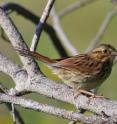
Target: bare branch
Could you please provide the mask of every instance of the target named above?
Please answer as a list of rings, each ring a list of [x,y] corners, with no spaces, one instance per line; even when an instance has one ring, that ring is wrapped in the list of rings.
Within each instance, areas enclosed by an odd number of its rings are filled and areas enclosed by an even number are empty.
[[[17,83],[19,79],[22,83],[23,80],[22,79],[23,77],[27,77],[27,74],[22,68],[11,61],[6,57],[4,56],[0,53],[0,71],[1,71],[9,75],[10,76],[11,76],[15,83]]]
[[[80,121],[85,123],[94,124],[92,123],[99,124],[100,124],[104,122],[107,123],[105,122],[110,122],[110,118],[106,118],[99,116],[94,115],[90,116],[86,116],[79,113],[76,113],[72,111],[67,111],[69,110],[62,109],[55,107],[44,104],[39,103],[35,101],[26,99],[19,97],[11,96],[0,93],[0,101],[5,102],[16,104],[21,106],[25,108],[31,109],[37,111],[45,112],[55,116],[61,117],[67,119],[75,121]],[[113,123],[112,120],[111,122]]]
[[[59,13],[58,15],[60,18],[70,13],[75,10],[87,5],[87,4],[97,1],[95,0],[81,0],[79,1],[78,1],[72,4],[66,8],[64,9],[60,12]]]
[[[95,48],[95,47],[101,40],[101,39],[103,36],[105,32],[105,31],[113,17],[117,14],[117,9],[115,8],[114,8],[108,12],[106,16],[99,29],[95,37],[91,42],[89,46],[86,51],[87,52],[88,52]]]
[[[27,76],[26,70],[25,72],[22,68],[11,61],[6,57],[4,56],[0,53],[0,71],[1,71],[9,75],[14,81],[14,83],[19,84],[20,82],[24,82],[24,81]]]
[[[40,37],[43,27],[48,17],[52,7],[55,1],[56,0],[48,0],[48,2],[41,17],[40,20],[40,21],[37,26],[36,31],[33,37],[32,42],[30,49],[30,50],[35,51]]]
[[[63,43],[64,48],[65,48],[73,55],[77,55],[78,53],[78,52],[75,47],[71,44],[71,40],[70,42],[63,30],[61,26],[59,17],[58,16],[54,7],[53,8],[51,12],[51,14],[53,22],[53,26],[57,34],[61,40],[62,45]]]
[[[31,85],[29,85],[25,88],[30,91],[39,93],[55,99],[63,101],[74,105],[78,108],[79,108],[91,111],[98,114],[102,115],[102,111],[108,115],[109,116],[117,116],[117,103],[116,101],[112,101],[108,99],[98,98],[90,100],[90,104],[89,102],[89,98],[85,96],[80,95],[79,97],[75,99],[74,96],[74,90],[72,89],[70,89],[66,86],[61,84],[60,86],[60,84],[56,84],[55,82],[50,80],[45,77],[41,77],[40,81],[36,83],[32,82],[31,81]]]
[[[38,24],[38,20],[40,19],[37,15],[25,8],[20,5],[19,5],[15,3],[4,3],[6,4],[2,4],[1,6],[4,10],[5,11],[8,13],[10,11],[15,11],[19,14],[17,15],[20,15],[29,20],[33,23],[37,25]],[[48,35],[48,36],[51,40],[56,50],[57,50],[60,55],[60,56],[64,57],[68,56],[68,55],[61,43],[60,40],[56,34],[56,33],[52,26],[46,23],[45,23],[43,28],[45,29],[43,29]]]
[[[0,9],[0,24],[3,29],[7,35],[11,42],[14,48],[23,48],[28,49],[27,45],[25,44],[23,39],[20,33],[15,26],[12,21],[7,15],[1,7]],[[38,66],[37,65],[35,61],[34,63],[34,59],[31,59],[30,57],[30,59],[19,55],[21,59],[21,60],[29,74],[32,75],[35,73],[40,73],[39,70]],[[29,67],[28,64],[30,60],[31,64]]]

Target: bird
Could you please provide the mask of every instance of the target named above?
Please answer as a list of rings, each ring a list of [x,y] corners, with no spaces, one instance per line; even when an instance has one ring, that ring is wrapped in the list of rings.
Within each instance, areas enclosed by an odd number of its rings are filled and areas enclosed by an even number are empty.
[[[58,59],[52,59],[33,51],[22,49],[16,49],[19,53],[21,56],[25,56],[32,57],[37,60],[41,61],[47,65],[63,82],[64,83],[68,86],[72,88],[76,91],[78,91],[77,94],[83,93],[84,94],[91,96],[96,96],[95,93],[91,92],[91,90],[96,89],[108,78],[111,72],[114,60],[117,55],[117,51],[112,45],[108,44],[100,44],[91,51],[86,53],[82,53],[77,55]],[[98,95],[97,96],[98,98]]]

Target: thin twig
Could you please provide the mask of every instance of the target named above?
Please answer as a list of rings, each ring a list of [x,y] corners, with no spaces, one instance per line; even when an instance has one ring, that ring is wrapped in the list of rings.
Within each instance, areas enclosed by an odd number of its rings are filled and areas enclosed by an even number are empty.
[[[61,17],[65,16],[75,10],[87,5],[88,4],[92,2],[95,2],[97,0],[81,0],[79,1],[78,1],[72,4],[66,8],[59,12],[58,16],[61,18]]]
[[[48,2],[41,17],[39,22],[36,28],[36,31],[33,37],[32,42],[30,49],[31,51],[35,51],[40,37],[42,30],[47,19],[50,13],[52,7],[55,1],[56,0],[48,0]]]
[[[19,124],[25,124],[22,117],[21,116],[16,108],[14,108],[15,115],[16,123]],[[9,110],[10,112],[11,110],[11,114],[13,117],[12,112],[11,102],[10,104],[8,103],[5,104],[6,106]]]
[[[13,121],[13,124],[16,124],[15,111],[14,106],[15,105],[11,104],[11,111],[12,109],[11,113]],[[7,88],[1,83],[0,84],[0,89],[3,93],[7,94],[8,92]],[[7,104],[6,105],[7,107]]]
[[[6,104],[8,103],[5,104],[6,106],[9,110],[12,116],[13,120],[13,124],[16,124],[17,121],[17,124],[24,124],[23,120],[20,115],[16,108],[15,108],[13,104],[8,104],[10,103]],[[5,87],[0,81],[0,92],[2,92],[6,94],[10,93],[8,92],[10,91],[6,88],[8,87]]]
[[[73,55],[77,55],[78,53],[77,49],[71,44],[71,42],[66,35],[63,30],[60,23],[60,20],[54,7],[53,6],[51,13],[52,20],[53,22],[53,26],[57,34],[61,40],[62,45],[63,43],[64,48],[65,48]]]
[[[6,4],[2,4],[1,6],[4,10],[4,11],[8,13],[10,11],[14,12],[15,11],[19,14],[17,15],[21,15],[22,16],[36,25],[38,24],[38,20],[40,20],[40,18],[35,14],[29,10],[22,6],[15,3],[4,3]],[[60,40],[56,34],[55,30],[53,28],[50,24],[48,24],[45,22],[43,29],[48,36],[52,42],[56,50],[57,50],[61,57],[67,57],[68,55],[61,43]]]
[[[11,113],[13,120],[13,124],[16,124],[16,118],[14,105],[12,102],[11,106],[12,110]]]
[[[86,52],[89,52],[94,49],[96,45],[100,42],[102,37],[103,37],[104,34],[106,29],[110,23],[110,22],[112,19],[117,13],[117,9],[116,8],[112,8],[107,14],[99,29],[95,37],[91,42],[89,46],[86,50]]]

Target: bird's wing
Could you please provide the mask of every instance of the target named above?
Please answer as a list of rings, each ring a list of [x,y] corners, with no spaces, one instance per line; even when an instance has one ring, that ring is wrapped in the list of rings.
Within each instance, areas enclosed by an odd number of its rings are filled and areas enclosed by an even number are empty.
[[[102,63],[98,61],[97,61],[89,56],[88,54],[79,54],[81,55],[77,55],[72,57],[61,59],[56,60],[56,62],[51,65],[54,66],[62,68],[69,70],[79,71],[85,73],[98,73],[102,67]]]
[[[95,72],[96,74],[101,70],[102,66],[101,62],[97,61],[89,56],[88,54],[81,54],[74,56],[69,57],[60,59],[51,59],[42,55],[38,53],[23,49],[24,50],[17,48],[16,50],[21,54],[19,55],[32,57],[45,63],[49,65],[49,66],[58,67],[56,68],[61,68],[72,71],[72,70],[81,72],[86,73],[88,74],[93,73]]]

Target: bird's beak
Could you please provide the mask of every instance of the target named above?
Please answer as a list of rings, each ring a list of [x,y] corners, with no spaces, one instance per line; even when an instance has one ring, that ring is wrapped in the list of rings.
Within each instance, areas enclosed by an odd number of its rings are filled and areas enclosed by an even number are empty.
[[[117,50],[113,52],[112,51],[112,56],[117,56]]]

